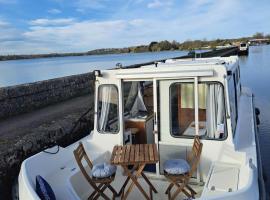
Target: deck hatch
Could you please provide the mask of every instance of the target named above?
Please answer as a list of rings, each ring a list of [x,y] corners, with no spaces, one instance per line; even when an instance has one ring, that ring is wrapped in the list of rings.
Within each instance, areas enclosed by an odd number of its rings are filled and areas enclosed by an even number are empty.
[[[235,166],[231,166],[224,164],[226,165],[220,164],[215,164],[213,168],[209,182],[207,187],[209,191],[230,192],[232,192],[237,190],[238,189],[239,173],[239,168]]]

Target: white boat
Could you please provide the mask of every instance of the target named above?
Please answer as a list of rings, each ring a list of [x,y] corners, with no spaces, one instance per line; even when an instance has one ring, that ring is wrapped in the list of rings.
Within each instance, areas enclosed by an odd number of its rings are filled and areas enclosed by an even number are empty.
[[[249,44],[247,43],[242,43],[244,42],[240,43],[240,45],[238,49],[238,54],[241,55],[248,55],[249,51]]]
[[[262,171],[253,95],[249,88],[241,86],[239,65],[237,56],[193,59],[170,59],[160,63],[132,68],[124,68],[108,70],[96,71],[94,128],[88,136],[67,147],[59,147],[59,152],[55,154],[50,154],[42,152],[28,158],[22,163],[19,178],[19,200],[39,200],[36,190],[36,176],[40,175],[51,185],[57,200],[72,200],[87,199],[92,189],[83,176],[74,158],[73,151],[82,142],[89,157],[96,163],[109,161],[114,146],[130,143],[155,143],[158,147],[159,158],[160,162],[145,169],[145,173],[159,192],[153,195],[153,199],[166,199],[165,190],[169,183],[164,177],[163,163],[167,160],[173,158],[181,158],[185,159],[192,146],[194,136],[199,134],[203,147],[199,167],[191,182],[192,188],[197,192],[196,199],[243,200],[249,199],[254,200],[265,199],[264,182],[262,176]],[[111,184],[118,192],[125,179],[122,169],[118,166],[115,181]],[[143,198],[142,194],[135,188],[127,199],[136,199]],[[131,134],[131,128],[137,128],[137,134]],[[55,152],[58,147],[56,146],[46,151]],[[185,195],[179,195],[178,199],[185,199]]]

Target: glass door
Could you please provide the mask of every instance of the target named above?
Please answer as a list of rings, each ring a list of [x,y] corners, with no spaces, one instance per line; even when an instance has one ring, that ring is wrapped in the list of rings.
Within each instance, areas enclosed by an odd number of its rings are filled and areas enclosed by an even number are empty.
[[[198,130],[199,121],[198,86],[197,77],[189,79],[173,80],[169,79],[155,80],[154,83],[156,90],[154,90],[154,100],[155,98],[154,111],[155,117],[154,126],[155,140],[159,147],[160,163],[159,167],[156,167],[160,170],[158,173],[163,175],[163,163],[168,159],[187,159],[187,155],[193,142],[194,135],[200,134]]]
[[[122,80],[120,79],[110,78],[96,77],[95,86],[95,106],[94,125],[94,129],[93,140],[98,144],[104,144],[99,146],[104,151],[112,151],[113,147],[118,144],[122,144],[123,138],[123,121],[122,90]]]

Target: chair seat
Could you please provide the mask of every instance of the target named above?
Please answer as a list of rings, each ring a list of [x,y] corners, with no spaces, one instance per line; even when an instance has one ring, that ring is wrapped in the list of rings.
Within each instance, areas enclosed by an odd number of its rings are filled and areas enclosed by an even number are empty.
[[[165,161],[164,165],[164,169],[168,174],[177,175],[184,174],[190,171],[190,166],[187,162],[186,160],[182,159],[173,159]]]
[[[116,166],[105,163],[100,163],[102,164],[97,164],[93,166],[92,171],[92,173],[91,173],[93,177],[98,178],[106,178],[112,176],[114,174],[115,174],[117,168]]]

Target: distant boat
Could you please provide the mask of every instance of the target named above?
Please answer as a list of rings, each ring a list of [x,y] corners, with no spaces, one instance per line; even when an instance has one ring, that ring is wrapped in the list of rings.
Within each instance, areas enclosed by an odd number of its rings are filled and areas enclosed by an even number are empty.
[[[262,39],[253,39],[249,40],[249,45],[252,46],[257,46],[261,45],[270,44],[270,39],[266,38]]]
[[[226,45],[216,46],[216,48],[217,50],[229,48],[236,47],[234,45],[228,44]]]
[[[238,55],[248,55],[249,51],[249,44],[247,43],[240,43],[239,47],[238,48]]]

